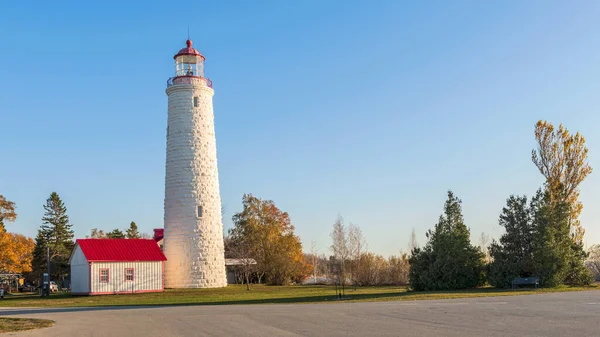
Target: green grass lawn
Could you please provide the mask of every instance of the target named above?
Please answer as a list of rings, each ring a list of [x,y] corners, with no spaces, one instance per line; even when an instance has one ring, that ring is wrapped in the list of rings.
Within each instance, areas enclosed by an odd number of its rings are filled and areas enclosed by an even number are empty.
[[[50,320],[38,319],[16,318],[6,318],[0,317],[0,333],[13,332],[18,331],[22,331],[41,328],[53,326],[54,322]]]
[[[5,300],[0,300],[0,307],[66,307],[89,306],[126,306],[149,305],[202,305],[237,304],[293,303],[337,302],[386,301],[444,299],[535,294],[554,292],[589,290],[599,290],[599,286],[579,287],[564,287],[532,290],[501,290],[490,288],[482,288],[457,291],[435,292],[416,292],[408,291],[403,287],[360,287],[356,290],[346,289],[346,298],[342,300],[335,298],[335,288],[331,286],[276,286],[254,285],[249,292],[242,285],[231,285],[225,288],[211,289],[169,289],[162,293],[152,293],[128,295],[74,296],[67,294],[53,294],[46,299],[35,295],[27,296],[5,296]]]

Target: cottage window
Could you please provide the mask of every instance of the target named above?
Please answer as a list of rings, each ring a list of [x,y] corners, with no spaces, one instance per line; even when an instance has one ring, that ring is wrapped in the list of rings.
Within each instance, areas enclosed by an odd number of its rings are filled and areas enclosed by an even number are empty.
[[[99,278],[100,276],[100,283],[108,283],[109,281],[109,269],[100,269]]]
[[[125,280],[128,281],[134,281],[134,269],[132,268],[126,268],[125,271]]]
[[[199,105],[199,96],[198,98],[197,96],[193,98],[194,106],[194,107],[198,107]]]

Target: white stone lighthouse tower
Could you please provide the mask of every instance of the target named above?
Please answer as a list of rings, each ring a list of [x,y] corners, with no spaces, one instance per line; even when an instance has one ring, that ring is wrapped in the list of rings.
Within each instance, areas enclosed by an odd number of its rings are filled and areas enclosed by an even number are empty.
[[[204,65],[205,57],[192,47],[192,41],[188,39],[186,48],[181,49],[174,57],[176,70],[175,76],[168,80],[166,92],[168,96],[168,117],[166,163],[164,233],[164,252],[167,258],[165,265],[165,288],[199,288],[222,287],[227,286],[224,253],[223,230],[220,199],[212,98],[214,94],[211,81],[204,77]]]

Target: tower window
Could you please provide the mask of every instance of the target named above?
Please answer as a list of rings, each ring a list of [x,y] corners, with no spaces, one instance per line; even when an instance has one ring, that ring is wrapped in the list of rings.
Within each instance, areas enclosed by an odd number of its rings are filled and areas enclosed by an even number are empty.
[[[199,99],[196,95],[196,97],[194,97],[194,107],[198,107],[199,105]]]
[[[198,217],[202,217],[203,211],[202,206],[198,206],[197,209],[197,215]]]

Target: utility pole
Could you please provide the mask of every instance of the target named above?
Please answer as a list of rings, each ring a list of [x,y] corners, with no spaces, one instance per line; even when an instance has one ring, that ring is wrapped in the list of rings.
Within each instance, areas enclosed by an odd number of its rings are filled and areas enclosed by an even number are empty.
[[[46,287],[47,295],[48,297],[50,294],[50,261],[49,246],[47,246],[47,268],[48,278],[48,282]]]

